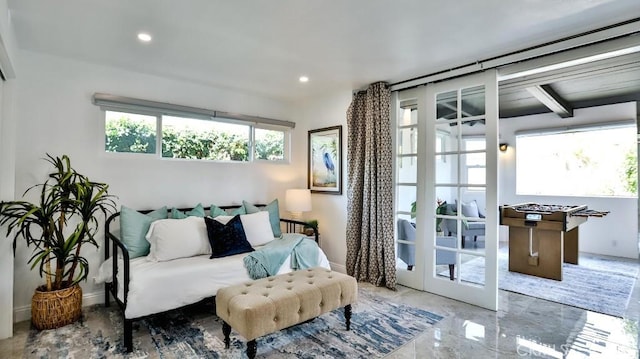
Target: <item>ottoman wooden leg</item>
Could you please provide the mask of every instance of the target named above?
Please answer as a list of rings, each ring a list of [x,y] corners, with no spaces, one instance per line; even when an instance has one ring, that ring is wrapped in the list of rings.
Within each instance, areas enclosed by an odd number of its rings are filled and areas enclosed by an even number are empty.
[[[349,331],[350,329],[351,320],[352,310],[351,304],[344,306],[344,311],[346,323],[346,330]]]
[[[223,320],[223,326],[222,328],[224,336],[225,349],[229,349],[230,345],[230,338],[231,326],[225,322]]]
[[[252,359],[255,358],[257,351],[257,344],[255,339],[248,342],[247,343],[247,351],[246,351],[248,358]]]

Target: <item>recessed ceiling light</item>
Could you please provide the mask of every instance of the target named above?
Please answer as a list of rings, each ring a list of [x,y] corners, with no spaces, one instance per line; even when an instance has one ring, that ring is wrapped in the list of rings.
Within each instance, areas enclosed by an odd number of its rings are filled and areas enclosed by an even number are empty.
[[[147,42],[151,41],[152,37],[147,33],[141,33],[143,32],[139,33],[138,34],[137,36],[139,40],[143,42]]]
[[[308,82],[309,80],[310,79],[306,76],[300,76],[299,78],[299,82],[304,83]]]

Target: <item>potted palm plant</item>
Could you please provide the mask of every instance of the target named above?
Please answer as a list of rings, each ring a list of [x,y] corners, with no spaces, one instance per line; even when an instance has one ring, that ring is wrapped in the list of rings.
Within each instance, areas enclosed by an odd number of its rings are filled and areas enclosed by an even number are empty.
[[[106,216],[115,210],[115,204],[112,196],[108,194],[108,185],[92,181],[72,168],[68,156],[56,157],[47,154],[47,160],[54,168],[44,183],[33,186],[26,190],[23,196],[32,190],[39,189],[39,201],[34,203],[20,200],[0,203],[0,225],[7,225],[7,236],[13,235],[14,256],[18,241],[24,241],[27,247],[33,247],[33,253],[28,262],[32,269],[37,268],[41,278],[45,278],[45,283],[37,288],[32,299],[32,322],[37,329],[52,329],[72,323],[81,317],[82,291],[79,283],[87,278],[90,264],[81,254],[81,248],[85,243],[98,247],[95,237],[98,229],[98,219],[100,214]]]

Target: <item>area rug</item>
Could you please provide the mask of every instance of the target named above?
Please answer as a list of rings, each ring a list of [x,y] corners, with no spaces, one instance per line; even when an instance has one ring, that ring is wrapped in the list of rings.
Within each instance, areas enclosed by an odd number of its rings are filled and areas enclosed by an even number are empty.
[[[59,329],[42,331],[30,330],[25,349],[24,358],[226,358],[245,358],[246,341],[232,330],[230,350],[224,348],[221,322],[212,312],[213,305],[212,300],[195,305],[172,311],[136,322],[134,326],[134,353],[126,354],[122,345],[122,321],[120,313],[115,309],[98,305],[85,308],[83,312],[83,321]],[[258,358],[378,358],[390,353],[416,337],[444,317],[415,307],[393,303],[360,289],[358,301],[353,307],[351,330],[345,331],[344,311],[339,309],[321,316],[313,320],[258,339]]]
[[[639,270],[639,263],[632,261],[623,261],[592,257],[579,257],[579,265],[563,263],[563,281],[559,281],[508,271],[508,252],[501,250],[499,254],[499,272],[498,285],[500,289],[576,307],[622,318],[629,302]],[[484,283],[484,262],[482,258],[477,258],[462,264],[461,278],[467,281],[480,284]],[[448,270],[438,274],[448,276]]]

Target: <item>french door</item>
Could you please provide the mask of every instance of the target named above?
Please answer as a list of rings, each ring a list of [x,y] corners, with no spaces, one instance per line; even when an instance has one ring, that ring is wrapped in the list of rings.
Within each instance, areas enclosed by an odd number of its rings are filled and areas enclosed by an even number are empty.
[[[497,74],[494,69],[480,73],[394,93],[396,126],[396,179],[397,261],[398,283],[497,311],[498,189],[498,97]]]

